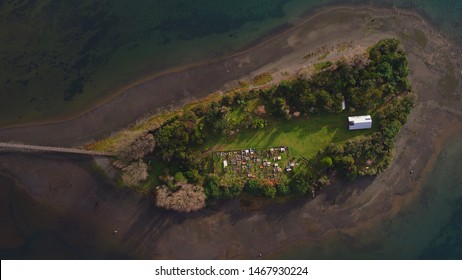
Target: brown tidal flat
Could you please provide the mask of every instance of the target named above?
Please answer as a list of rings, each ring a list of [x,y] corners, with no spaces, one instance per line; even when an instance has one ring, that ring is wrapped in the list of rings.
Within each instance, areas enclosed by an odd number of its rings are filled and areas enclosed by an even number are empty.
[[[137,258],[207,259],[222,258],[256,258],[260,253],[269,258],[281,250],[295,246],[304,240],[323,240],[327,235],[338,234],[348,238],[373,227],[385,219],[391,218],[418,196],[446,138],[456,134],[462,134],[462,69],[461,50],[454,46],[419,16],[405,11],[364,8],[337,8],[324,10],[272,39],[261,42],[248,50],[221,60],[166,74],[146,81],[127,90],[112,100],[76,118],[55,123],[18,127],[0,130],[0,141],[15,141],[51,145],[80,145],[127,126],[150,112],[179,106],[189,100],[199,98],[218,89],[223,91],[237,86],[237,81],[265,72],[272,73],[275,81],[298,74],[309,75],[312,64],[318,62],[317,57],[303,59],[306,55],[322,47],[333,48],[342,42],[352,42],[351,47],[343,51],[334,51],[327,56],[329,60],[362,53],[372,44],[385,37],[399,37],[409,58],[410,80],[418,97],[417,104],[397,139],[394,162],[384,173],[374,178],[361,179],[345,188],[344,183],[338,183],[313,199],[301,199],[282,205],[272,205],[256,211],[245,211],[238,201],[223,202],[216,211],[209,209],[193,214],[178,214],[157,209],[149,199],[115,187],[89,167],[89,160],[4,153],[0,159],[0,169],[12,177],[39,204],[60,207],[77,216],[76,225],[93,225],[86,229],[88,240],[51,225],[67,242],[75,244],[84,252],[93,244],[100,244],[96,250]],[[448,90],[445,78],[451,74],[459,81],[455,90]]]

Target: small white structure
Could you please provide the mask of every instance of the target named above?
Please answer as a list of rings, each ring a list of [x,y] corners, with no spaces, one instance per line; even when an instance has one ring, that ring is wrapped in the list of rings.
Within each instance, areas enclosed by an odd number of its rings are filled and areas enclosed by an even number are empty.
[[[223,162],[223,166],[225,169],[228,165],[228,164],[227,160],[224,160]]]
[[[343,97],[342,106],[342,110],[343,112],[346,108],[346,103],[344,98]]]
[[[349,126],[349,130],[369,129],[372,127],[372,119],[370,115],[365,115],[363,116],[354,116],[348,117]]]

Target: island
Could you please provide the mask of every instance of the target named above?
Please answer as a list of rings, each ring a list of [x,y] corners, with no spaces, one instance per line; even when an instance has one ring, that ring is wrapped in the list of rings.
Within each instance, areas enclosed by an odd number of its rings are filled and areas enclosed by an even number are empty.
[[[208,50],[213,48],[190,47],[182,42],[182,55],[196,60],[170,60],[164,52],[157,52],[168,65],[153,63],[133,48],[134,54],[156,69],[146,69],[134,76],[115,76],[101,68],[107,79],[95,78],[88,82],[101,89],[106,81],[113,89],[98,95],[84,87],[84,91],[68,101],[41,103],[40,99],[30,100],[30,91],[43,92],[46,98],[51,88],[62,96],[65,92],[48,81],[60,82],[60,76],[41,71],[32,64],[17,63],[17,70],[31,72],[9,82],[4,74],[5,87],[14,88],[18,94],[5,90],[4,114],[17,119],[2,118],[0,133],[0,188],[3,241],[0,252],[3,258],[99,259],[104,258],[153,259],[252,259],[260,257],[271,259],[419,259],[460,256],[454,242],[460,234],[457,221],[460,216],[461,174],[457,166],[462,156],[462,97],[460,32],[455,39],[439,20],[422,9],[402,6],[382,8],[368,4],[355,6],[328,6],[310,11],[272,33],[238,38],[244,44],[241,49],[232,47],[206,57],[190,56],[194,50]],[[329,185],[319,187],[302,195],[294,192],[284,195],[276,194],[274,198],[247,192],[245,185],[238,198],[228,199],[205,198],[206,208],[196,212],[182,213],[155,206],[158,186],[169,196],[168,182],[159,181],[163,171],[168,169],[168,176],[174,178],[179,171],[188,180],[188,171],[173,159],[164,161],[157,153],[156,130],[189,108],[219,100],[235,93],[260,92],[300,79],[310,81],[319,73],[331,72],[339,60],[354,66],[355,56],[367,57],[371,47],[385,38],[398,38],[406,56],[415,104],[393,142],[392,162],[378,175],[360,175],[364,171],[371,172],[377,163],[355,158],[356,179],[351,178],[335,164],[335,156],[330,156],[333,165],[322,172],[329,178]],[[287,155],[281,154],[281,160],[267,157],[291,177],[304,162],[302,156],[312,161],[331,144],[338,145],[373,135],[379,129],[375,109],[350,111],[351,105],[345,95],[345,110],[340,112],[310,112],[306,115],[289,105],[290,120],[274,115],[269,105],[265,104],[265,127],[260,129],[233,129],[235,134],[208,134],[203,145],[188,146],[188,150],[212,157],[217,168],[236,168],[229,153],[262,152],[284,148]],[[328,143],[307,142],[302,125],[314,124],[317,119],[320,127],[313,132],[329,134]],[[63,64],[39,51],[22,56],[23,60],[52,63],[59,69],[67,69],[73,64]],[[371,129],[349,130],[349,117],[371,115]],[[136,164],[147,166],[144,179],[129,186],[123,180],[136,179],[120,168],[136,168]],[[46,104],[56,105],[65,114],[52,114]],[[25,80],[32,76],[44,86],[36,86],[31,79],[24,94]],[[106,64],[111,69],[134,73],[125,63],[123,68]],[[124,159],[123,153],[141,153],[138,159]],[[457,14],[452,6],[444,10],[447,19]],[[48,37],[37,31],[37,39],[49,46]],[[285,170],[289,159],[298,159],[290,172]],[[284,123],[288,130],[275,130],[277,122]],[[5,52],[7,65],[17,57]],[[14,29],[7,29],[16,38],[25,38]],[[331,125],[320,123],[337,117],[339,121]],[[82,3],[96,17],[95,8]],[[10,44],[10,49],[24,51],[16,44]],[[19,14],[37,15],[17,8]],[[237,111],[227,104],[228,115]],[[72,43],[75,52],[79,52],[79,44]],[[193,188],[205,188],[189,181]],[[94,67],[96,61],[92,59],[87,66]],[[257,135],[245,141],[244,135]],[[343,133],[352,137],[337,139]],[[74,73],[88,75],[76,68]],[[255,116],[256,105],[249,113]],[[125,166],[113,167],[117,161]],[[74,63],[81,57],[71,56]],[[80,103],[91,98],[92,103]],[[397,99],[407,96],[404,91]],[[132,28],[123,21],[119,24]],[[287,137],[290,132],[298,137]],[[148,44],[145,49],[154,52]]]
[[[332,180],[354,180],[359,176],[373,176],[385,170],[392,160],[394,141],[414,104],[414,97],[407,77],[409,73],[406,56],[397,38],[381,39],[365,53],[354,57],[350,60],[326,61],[313,65],[314,71],[273,84],[271,74],[263,73],[254,77],[252,81],[240,81],[240,87],[223,94],[214,94],[173,111],[158,114],[132,128],[132,133],[119,134],[87,145],[87,149],[103,152],[118,147],[117,158],[111,162],[119,171],[116,177],[118,184],[153,196],[157,206],[181,212],[195,211],[204,208],[208,202],[218,199],[264,197],[271,199],[297,197],[311,195],[329,186]]]

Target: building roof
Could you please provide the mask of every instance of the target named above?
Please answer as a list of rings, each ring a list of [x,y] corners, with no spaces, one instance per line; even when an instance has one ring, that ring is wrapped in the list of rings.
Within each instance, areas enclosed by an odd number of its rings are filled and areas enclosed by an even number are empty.
[[[370,115],[365,115],[361,116],[352,116],[348,117],[348,121],[350,122],[357,123],[371,123],[372,121],[372,119]]]

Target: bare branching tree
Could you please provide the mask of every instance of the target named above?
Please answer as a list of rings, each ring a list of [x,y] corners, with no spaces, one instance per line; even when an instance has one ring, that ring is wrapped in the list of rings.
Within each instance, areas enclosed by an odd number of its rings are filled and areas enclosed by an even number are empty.
[[[164,186],[157,187],[156,194],[156,206],[180,212],[187,212],[198,211],[206,206],[206,197],[202,186],[183,183],[179,183],[180,188],[176,191],[171,191],[168,187]]]
[[[149,133],[147,133],[137,138],[134,142],[130,144],[130,146],[123,151],[121,153],[120,157],[129,160],[137,160],[142,158],[153,151],[155,147],[155,140],[153,135]]]
[[[148,170],[148,168],[147,164],[140,159],[139,161],[133,162],[130,164],[122,168],[123,174],[122,172],[121,178],[123,182],[126,186],[133,187],[138,185],[147,179],[148,175],[147,168]]]

